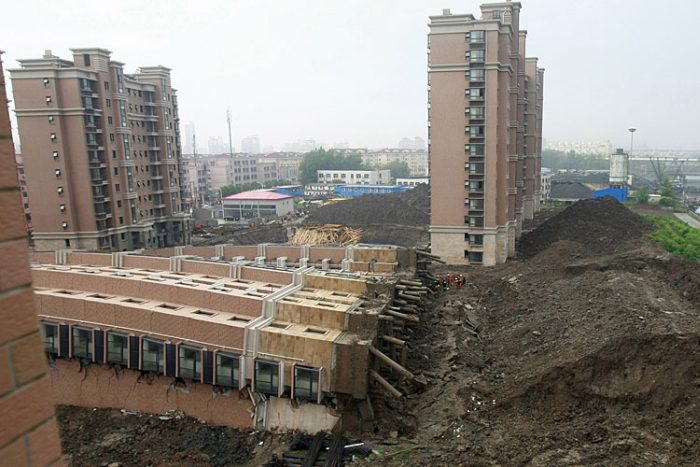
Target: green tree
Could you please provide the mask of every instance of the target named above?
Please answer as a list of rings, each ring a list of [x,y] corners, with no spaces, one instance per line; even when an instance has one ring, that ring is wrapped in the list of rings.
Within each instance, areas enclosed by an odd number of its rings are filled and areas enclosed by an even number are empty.
[[[671,180],[669,177],[665,177],[660,187],[659,194],[662,196],[658,203],[664,206],[674,206],[677,196],[677,195],[672,186]]]
[[[637,193],[638,203],[643,204],[648,204],[649,202],[649,188],[646,186],[642,186]]]
[[[319,148],[305,154],[299,168],[301,184],[307,184],[317,182],[317,170],[359,170],[363,168],[362,160],[360,155],[341,155],[332,150],[326,150],[323,148]]]
[[[398,178],[405,178],[410,176],[410,167],[406,162],[402,161],[393,161],[389,163],[378,167],[379,170],[385,170],[387,169],[391,171],[391,177],[395,179]]]
[[[542,150],[542,166],[555,170],[562,169],[587,170],[605,170],[609,168],[609,159],[597,154],[577,153],[574,151],[567,152],[554,150]]]

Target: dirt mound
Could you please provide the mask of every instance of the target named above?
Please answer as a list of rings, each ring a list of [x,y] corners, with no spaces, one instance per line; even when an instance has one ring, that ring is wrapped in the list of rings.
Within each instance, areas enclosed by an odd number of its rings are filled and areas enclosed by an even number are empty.
[[[330,224],[342,224],[352,226],[379,225],[383,224],[404,225],[426,225],[430,223],[429,208],[429,188],[425,185],[420,185],[403,193],[380,195],[368,195],[324,206],[313,211],[304,223],[313,225]]]
[[[501,408],[524,410],[552,408],[575,405],[580,401],[592,399],[634,407],[635,410],[654,410],[665,412],[685,406],[700,404],[700,387],[695,383],[700,375],[700,335],[678,336],[672,335],[644,335],[612,341],[594,353],[574,362],[552,369],[535,384],[526,388],[518,395],[501,404]],[[592,409],[605,409],[604,404],[599,404]]]
[[[531,257],[544,250],[555,242],[562,240],[577,242],[585,246],[586,250],[591,253],[613,252],[618,250],[631,241],[639,239],[652,228],[646,221],[626,208],[612,197],[602,197],[602,198],[579,201],[548,220],[532,231],[523,235],[518,243],[518,253],[523,257]]]

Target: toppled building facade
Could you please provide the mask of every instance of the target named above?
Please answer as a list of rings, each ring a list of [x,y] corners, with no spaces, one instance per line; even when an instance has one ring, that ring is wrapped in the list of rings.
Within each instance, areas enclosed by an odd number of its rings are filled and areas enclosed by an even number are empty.
[[[371,347],[378,334],[379,316],[389,302],[397,268],[411,264],[411,252],[393,247],[324,247],[277,245],[239,246],[221,245],[210,247],[185,247],[136,253],[94,253],[62,250],[34,253],[32,271],[44,344],[50,363],[50,380],[56,403],[93,407],[109,407],[157,413],[176,409],[211,423],[243,428],[320,430],[336,428],[344,410],[367,397]]]

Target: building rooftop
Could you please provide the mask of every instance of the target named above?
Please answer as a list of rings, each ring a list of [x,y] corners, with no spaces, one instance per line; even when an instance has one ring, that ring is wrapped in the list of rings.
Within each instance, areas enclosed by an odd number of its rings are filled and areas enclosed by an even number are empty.
[[[257,200],[274,201],[286,199],[293,199],[293,196],[283,194],[272,191],[264,190],[257,190],[253,191],[249,191],[236,194],[228,196],[223,198],[225,200]]]

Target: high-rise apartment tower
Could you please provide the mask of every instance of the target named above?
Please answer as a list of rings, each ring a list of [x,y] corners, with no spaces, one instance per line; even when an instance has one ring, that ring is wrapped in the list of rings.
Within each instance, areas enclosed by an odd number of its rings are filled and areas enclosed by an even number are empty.
[[[111,51],[99,48],[72,49],[73,60],[63,60],[47,51],[42,58],[18,60],[21,68],[10,70],[24,163],[35,247],[39,250],[65,248],[99,250],[130,250],[140,248],[169,246],[186,242],[189,236],[189,216],[183,212],[184,177],[181,162],[177,95],[170,82],[170,69],[162,66],[142,67],[134,74],[125,74],[123,64],[110,59]]]
[[[537,67],[537,58],[525,58],[526,31],[519,30],[520,2],[508,2],[483,4],[479,20],[470,14],[453,14],[445,9],[442,15],[430,17],[428,41],[428,72],[429,141],[431,188],[431,248],[433,253],[452,263],[492,265],[504,262],[515,250],[515,241],[520,232],[523,220],[531,219],[539,207],[543,69]]]

